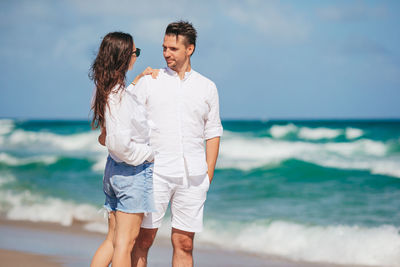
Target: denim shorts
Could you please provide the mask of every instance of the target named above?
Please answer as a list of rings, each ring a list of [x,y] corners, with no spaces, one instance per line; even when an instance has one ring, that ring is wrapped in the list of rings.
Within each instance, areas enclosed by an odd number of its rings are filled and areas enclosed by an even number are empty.
[[[137,166],[130,165],[123,162],[116,162],[109,156],[108,156],[103,179],[103,190],[106,197],[104,207],[109,211],[119,211],[127,213],[144,213],[155,212],[153,196],[153,167],[154,163],[146,162]]]

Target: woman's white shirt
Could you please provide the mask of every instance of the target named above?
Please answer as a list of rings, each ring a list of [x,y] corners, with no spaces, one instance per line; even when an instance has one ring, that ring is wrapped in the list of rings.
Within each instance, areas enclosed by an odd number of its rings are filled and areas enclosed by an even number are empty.
[[[105,110],[105,122],[107,134],[105,143],[111,157],[118,162],[124,162],[128,164],[136,166],[141,164],[145,161],[152,161],[154,157],[153,152],[149,144],[150,131],[151,131],[144,106],[138,102],[133,92],[134,88],[132,84],[127,87],[122,89],[120,85],[115,86],[109,95]]]

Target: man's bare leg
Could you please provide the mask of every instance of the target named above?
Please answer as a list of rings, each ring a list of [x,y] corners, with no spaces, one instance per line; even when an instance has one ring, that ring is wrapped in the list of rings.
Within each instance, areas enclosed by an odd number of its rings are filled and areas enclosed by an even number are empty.
[[[140,231],[139,235],[135,243],[132,253],[132,267],[146,267],[147,265],[147,258],[149,250],[152,245],[156,235],[158,229],[151,229],[141,228]]]
[[[193,242],[195,233],[191,232],[187,232],[173,228],[172,229],[171,239],[173,247],[173,251],[172,266],[175,267],[193,267],[193,254],[192,256],[193,248]]]

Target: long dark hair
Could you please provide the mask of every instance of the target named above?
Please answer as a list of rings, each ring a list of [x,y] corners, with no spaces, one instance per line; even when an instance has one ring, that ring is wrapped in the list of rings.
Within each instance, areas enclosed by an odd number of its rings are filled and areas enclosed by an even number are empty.
[[[112,89],[117,85],[125,86],[125,81],[126,73],[128,70],[133,50],[133,39],[131,35],[123,32],[110,32],[103,39],[96,57],[90,69],[89,78],[94,81],[96,88],[95,97],[91,108],[93,111],[93,118],[91,124],[92,128],[95,129],[99,127],[104,127],[105,119],[105,110],[108,97]]]

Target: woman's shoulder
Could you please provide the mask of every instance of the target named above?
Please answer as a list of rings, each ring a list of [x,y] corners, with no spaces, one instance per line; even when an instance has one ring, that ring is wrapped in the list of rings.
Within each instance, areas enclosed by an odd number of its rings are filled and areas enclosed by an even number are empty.
[[[121,99],[124,95],[126,91],[126,89],[123,85],[119,85],[119,84],[113,87],[108,96],[108,101],[111,103],[116,103],[121,101]]]

